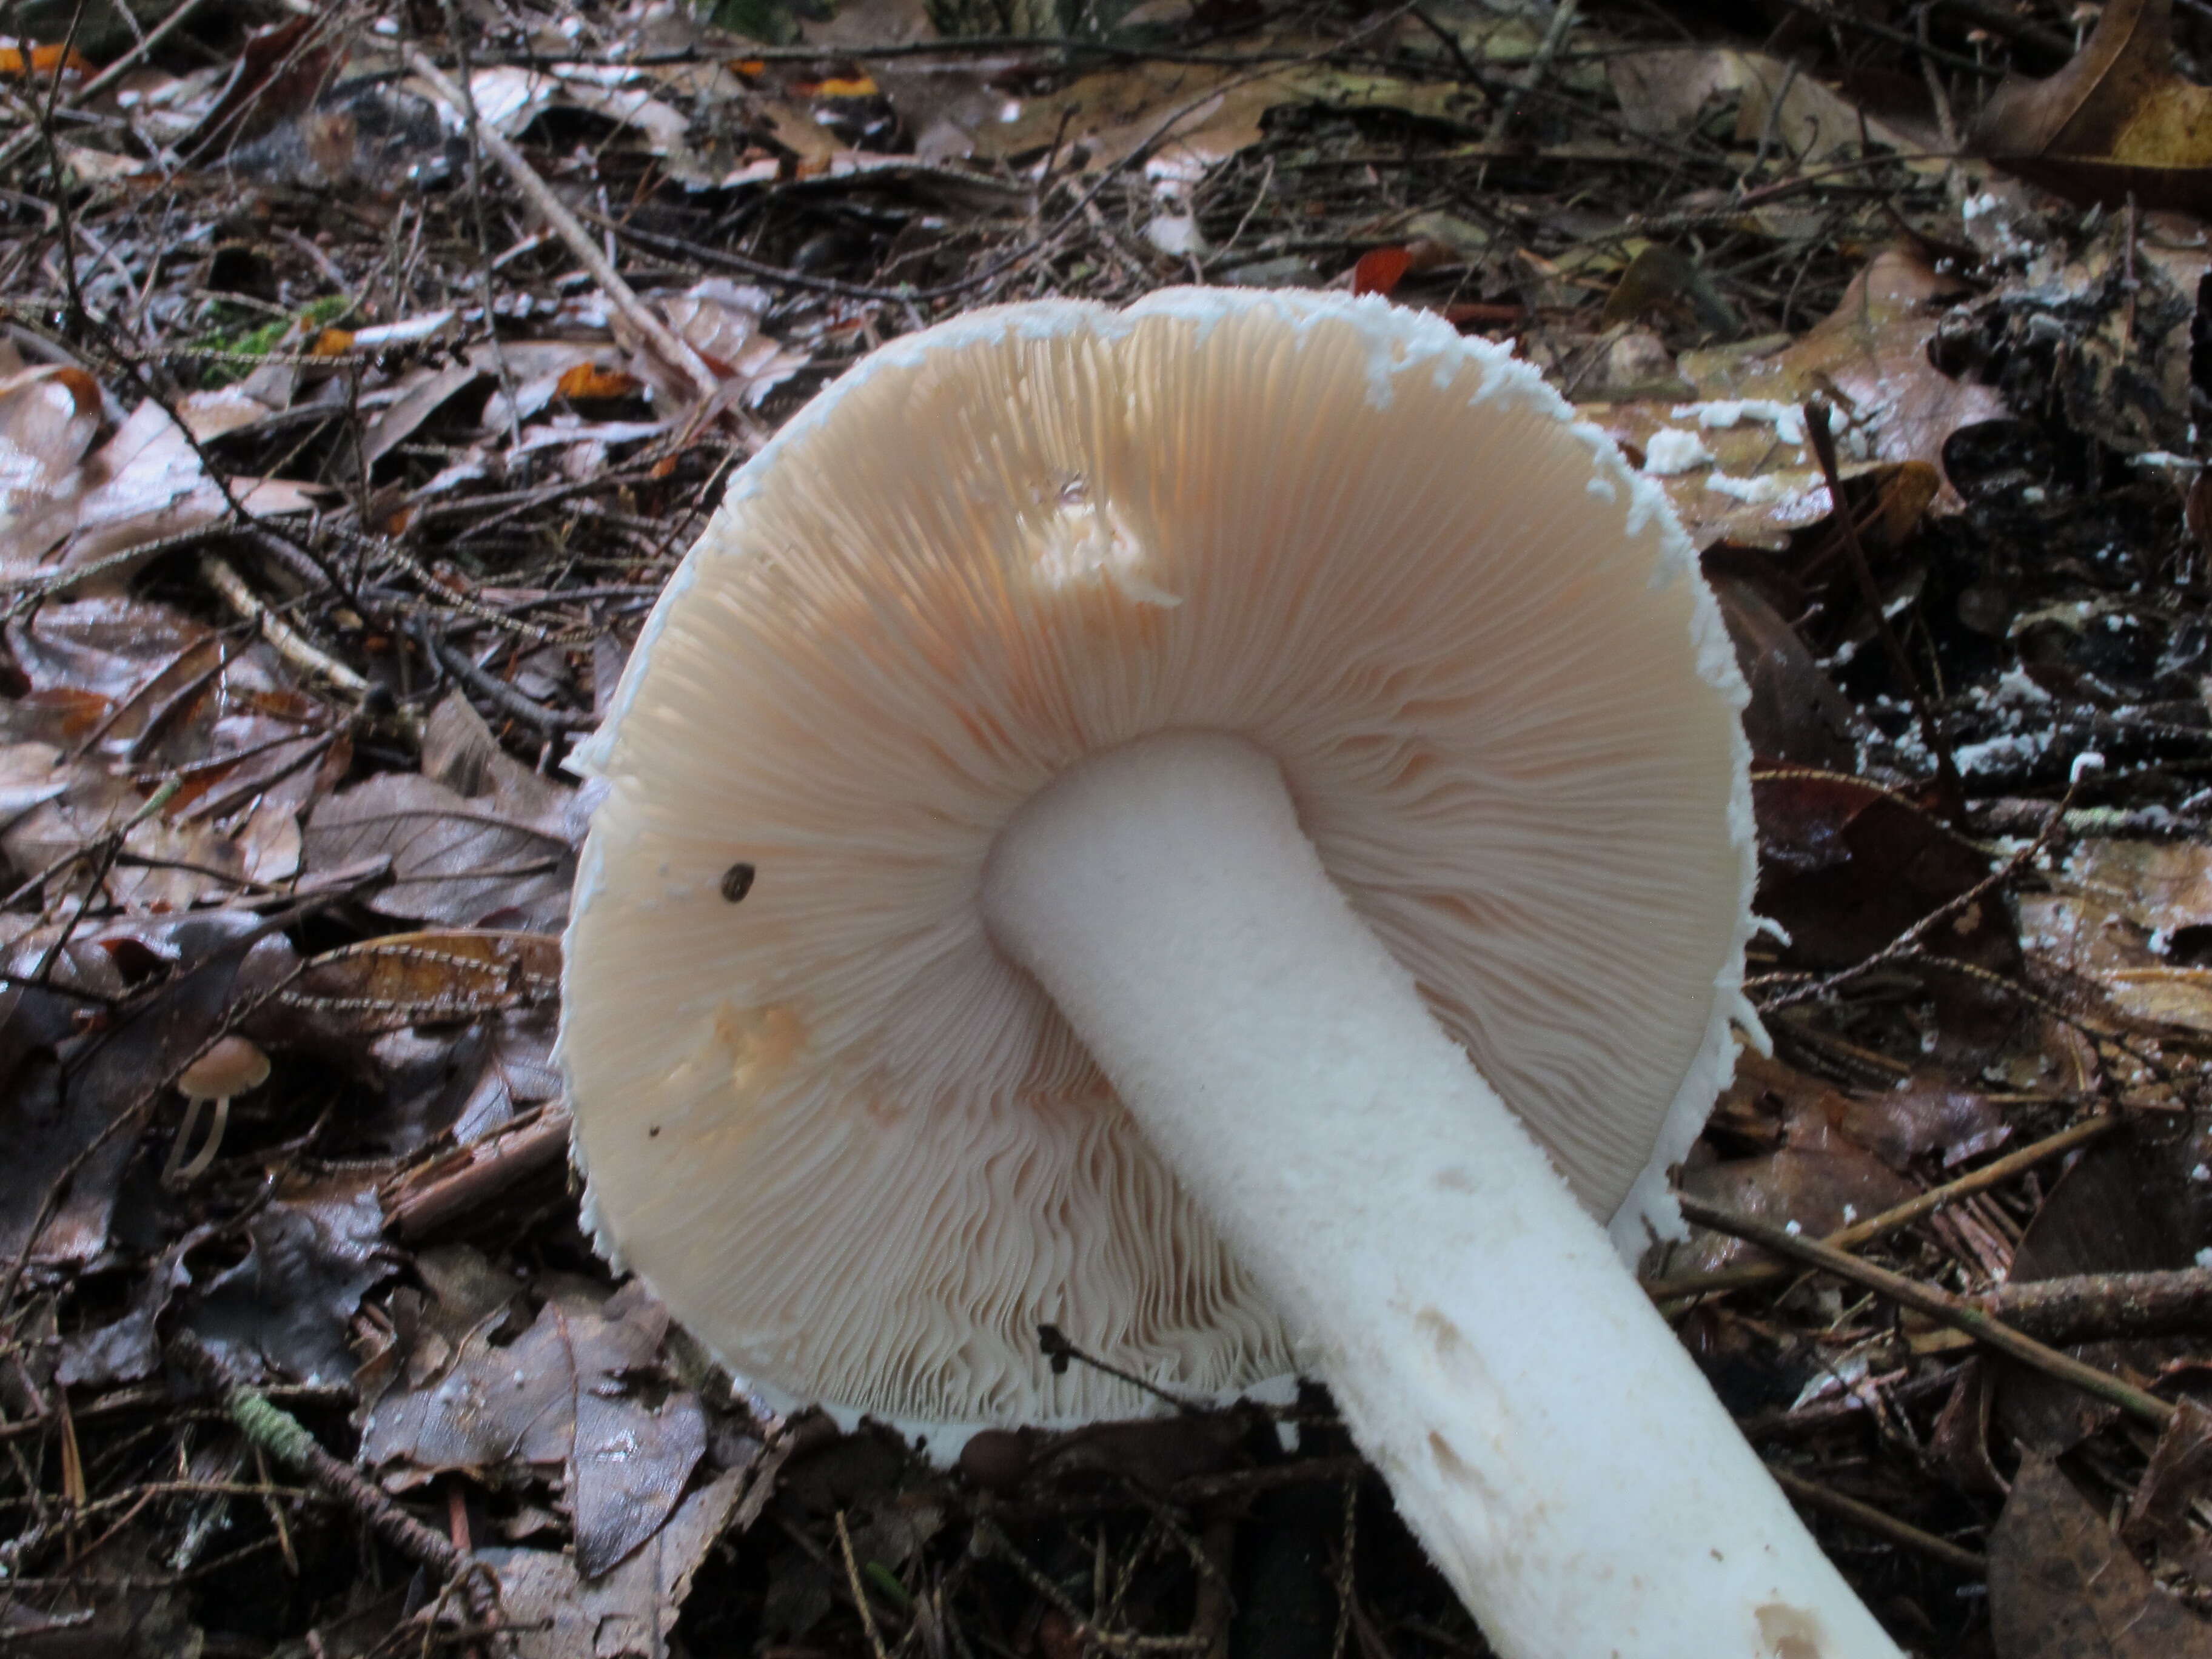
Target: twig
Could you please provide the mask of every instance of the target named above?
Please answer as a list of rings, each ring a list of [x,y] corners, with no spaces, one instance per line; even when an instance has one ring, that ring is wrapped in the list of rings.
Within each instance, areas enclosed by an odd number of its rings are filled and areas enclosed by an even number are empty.
[[[1826,1235],[1820,1243],[1835,1250],[1849,1250],[1918,1220],[1957,1200],[1998,1185],[2035,1165],[2095,1139],[2118,1126],[2120,1118],[2098,1115],[2086,1120],[1903,1203]],[[1644,1287],[1654,1300],[1664,1301],[1754,1287],[1790,1279],[1796,1270],[1779,1264],[1757,1263],[1652,1281]]]
[[[218,554],[204,553],[198,562],[201,574],[236,614],[256,626],[282,659],[311,678],[318,678],[358,702],[368,693],[371,683],[354,670],[325,653],[259,599],[228,562]]]
[[[1541,84],[1576,18],[1580,0],[1559,0],[1547,30],[1522,79],[1504,95],[1487,130],[1486,141],[1493,144],[1504,141],[1526,96]]]
[[[328,1454],[299,1420],[236,1377],[222,1358],[190,1332],[179,1332],[169,1340],[166,1352],[178,1365],[222,1395],[232,1419],[250,1443],[305,1476],[349,1507],[377,1534],[441,1582],[461,1584],[473,1618],[481,1625],[497,1620],[496,1581],[485,1565],[407,1514],[351,1468]]]
[[[533,1121],[446,1157],[410,1177],[389,1206],[388,1226],[404,1240],[416,1242],[459,1216],[477,1211],[489,1200],[544,1170],[559,1166],[568,1147],[570,1123],[567,1111],[553,1107]]]
[[[890,1659],[875,1619],[869,1595],[856,1562],[844,1510],[839,1509],[835,1513],[835,1528],[851,1595],[859,1612],[874,1659]]]
[[[1117,1367],[1077,1347],[1055,1324],[1043,1323],[1036,1327],[1041,1349],[1057,1372],[1073,1361],[1147,1393],[1185,1414],[1194,1414],[1201,1409],[1196,1405],[1133,1372]]]
[[[1948,816],[1962,827],[1968,822],[1964,787],[1943,732],[1910,661],[1890,625],[1844,491],[1827,405],[1816,398],[1804,404],[1805,427],[1824,477],[1844,544],[1884,651],[1913,707],[1926,744],[1936,764],[1938,781]]]
[[[1770,1463],[1768,1472],[1788,1495],[1809,1508],[1818,1510],[1852,1523],[1870,1533],[1977,1579],[1987,1577],[1988,1559],[1900,1520],[1873,1506]]]
[[[2115,1406],[2162,1430],[2175,1414],[2174,1407],[2111,1374],[2085,1364],[2020,1333],[1963,1298],[1875,1266],[1822,1243],[1686,1196],[1680,1200],[1683,1214],[1692,1222],[1759,1244],[1762,1248],[1832,1274],[1966,1333],[1987,1346]]]
[[[447,673],[496,706],[502,712],[549,735],[558,735],[591,728],[598,724],[597,714],[570,714],[548,709],[477,665],[453,647],[427,618],[418,616],[410,621],[410,629],[427,652]]]
[[[702,401],[712,400],[720,383],[696,351],[641,301],[571,211],[558,198],[520,151],[505,137],[489,125],[471,122],[476,139],[501,167],[629,323],[669,366],[684,374]],[[403,50],[408,66],[460,120],[470,122],[472,102],[420,47],[410,43]]]
[[[2014,1280],[1972,1299],[1977,1305],[2039,1340],[2055,1344],[2130,1337],[2200,1333],[2212,1330],[2212,1269],[2193,1267],[2174,1270],[2081,1274],[2042,1280]]]

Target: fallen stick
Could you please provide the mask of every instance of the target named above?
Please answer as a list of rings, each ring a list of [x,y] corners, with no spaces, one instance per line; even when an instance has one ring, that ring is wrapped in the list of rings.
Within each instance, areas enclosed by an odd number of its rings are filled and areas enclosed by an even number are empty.
[[[1783,1228],[1741,1217],[1686,1195],[1680,1200],[1682,1213],[1689,1221],[1758,1244],[1770,1251],[1835,1275],[1965,1332],[1984,1346],[2112,1404],[2162,1430],[2175,1416],[2176,1407],[2121,1379],[2026,1336],[1968,1300],[1878,1267],[1820,1242],[1790,1234]]]
[[[562,203],[520,152],[504,136],[476,118],[473,100],[417,46],[410,43],[403,51],[407,66],[455,116],[468,125],[474,138],[510,178],[627,321],[665,362],[690,380],[702,401],[711,400],[720,386],[718,379],[696,352],[636,295],[573,213]]]
[[[1820,1242],[1834,1249],[1847,1250],[1890,1233],[1960,1199],[2002,1183],[2033,1166],[2095,1139],[2118,1125],[2119,1119],[2110,1116],[2092,1117],[1895,1206],[1827,1235]],[[1753,1287],[1788,1279],[1798,1270],[1780,1263],[1755,1263],[1647,1282],[1644,1289],[1655,1301],[1663,1302]]]
[[[221,1394],[234,1424],[253,1445],[306,1477],[354,1511],[372,1529],[441,1583],[457,1584],[466,1599],[471,1617],[480,1625],[497,1620],[496,1581],[485,1565],[410,1516],[353,1468],[326,1452],[306,1427],[264,1394],[239,1380],[222,1357],[187,1331],[171,1338],[165,1351],[178,1366]]]
[[[2212,1332],[2212,1269],[2189,1269],[2088,1274],[2011,1282],[1972,1299],[1974,1304],[2037,1340],[2057,1345],[2092,1340]]]
[[[1807,1507],[1826,1512],[1872,1534],[1975,1578],[1987,1577],[1988,1559],[1915,1527],[1874,1506],[1770,1463],[1767,1469],[1786,1494]]]

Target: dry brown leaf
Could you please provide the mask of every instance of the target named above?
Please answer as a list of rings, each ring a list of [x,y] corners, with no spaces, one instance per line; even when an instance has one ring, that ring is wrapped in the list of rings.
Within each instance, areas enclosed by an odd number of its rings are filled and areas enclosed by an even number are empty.
[[[1672,372],[1694,395],[1584,405],[1582,412],[1615,439],[1664,487],[1695,542],[1780,549],[1792,534],[1832,515],[1829,491],[1805,438],[1802,405],[1816,398],[1833,405],[1843,477],[1858,489],[1876,489],[1885,537],[1897,540],[1929,510],[1955,511],[1963,504],[1941,471],[1943,447],[1963,427],[2008,417],[2009,410],[1996,390],[1949,377],[1930,362],[1927,349],[1939,325],[1944,301],[1962,290],[1907,248],[1879,254],[1851,283],[1835,312],[1795,340],[1774,337],[1682,353]]]
[[[2212,91],[2184,80],[2173,69],[2170,0],[2109,0],[2087,41],[2063,70],[2039,82],[2009,76],[1990,97],[1972,132],[1971,148],[2032,179],[2079,199],[2203,211],[2212,207]]]
[[[231,512],[230,501],[203,465],[192,435],[162,406],[150,400],[139,405],[100,451],[64,473],[48,472],[21,494],[0,517],[0,577],[27,578],[49,568],[80,566],[213,522]],[[226,481],[229,493],[246,512],[257,515],[292,514],[310,508],[321,493],[303,483],[234,476]],[[118,566],[104,577],[104,585],[118,588],[131,574],[128,566]]]
[[[387,1483],[410,1486],[442,1470],[490,1471],[511,1463],[566,1464],[568,1500],[577,1528],[577,1565],[588,1577],[600,1577],[657,1531],[676,1508],[690,1472],[706,1450],[707,1424],[696,1395],[674,1389],[650,1408],[623,1381],[653,1368],[668,1327],[668,1315],[637,1281],[609,1297],[582,1288],[549,1299],[532,1327],[510,1346],[496,1346],[483,1326],[465,1339],[450,1370],[385,1395],[373,1408],[362,1430],[362,1460],[388,1470]]]
[[[1777,57],[1728,47],[1688,46],[1627,52],[1607,59],[1607,71],[1629,127],[1653,137],[1680,137],[1695,126],[1711,101],[1730,94],[1741,94],[1734,137],[1739,143],[1775,143],[1804,163],[1815,164],[1879,146],[1899,151],[1919,168],[1942,167],[1934,136],[1893,119],[1873,116],[1826,84]]]
[[[988,158],[1014,158],[1058,145],[1087,171],[1115,165],[1149,143],[1154,147],[1146,167],[1155,175],[1188,183],[1261,137],[1261,118],[1270,108],[1307,101],[1350,108],[1386,107],[1437,119],[1468,111],[1468,94],[1453,83],[1411,82],[1317,65],[1284,63],[1247,69],[1213,64],[1177,64],[1148,60],[1128,67],[1085,76],[1059,93],[1026,100],[1016,119],[978,127],[973,135],[975,154]],[[1275,41],[1273,51],[1297,51],[1308,42]]]
[[[1968,425],[2009,417],[2009,409],[1995,389],[1951,378],[1930,362],[1928,351],[1947,301],[1963,292],[1962,284],[1936,273],[1917,250],[1886,249],[1852,280],[1834,312],[1793,342],[1685,353],[1679,369],[1706,398],[1759,398],[1795,404],[1819,396],[1832,403],[1840,448],[1847,460],[1924,463],[1941,471],[1943,447],[1955,432]],[[1960,503],[1945,482],[1934,505],[1954,511]]]
[[[560,831],[506,815],[493,803],[475,801],[418,773],[384,773],[320,803],[309,820],[303,858],[309,871],[333,870],[387,856],[393,870],[391,883],[367,895],[363,902],[380,914],[404,919],[472,925],[495,915],[510,915],[534,932],[550,930],[565,919],[574,854]]]
[[[2103,1517],[2050,1459],[2032,1451],[2023,1458],[2010,1496],[1990,1537],[1989,1587],[1991,1632],[1998,1659],[2212,1659],[2212,1628],[2157,1585],[2109,1529]]]
[[[561,958],[558,936],[493,930],[441,929],[387,936],[326,953],[310,963],[296,988],[283,995],[287,1004],[315,1012],[331,1027],[360,1033],[457,1020],[550,1001],[556,992]]]
[[[499,1575],[502,1607],[516,1659],[668,1659],[676,1620],[697,1570],[732,1518],[746,1484],[744,1471],[732,1469],[687,1498],[652,1541],[605,1578],[588,1582],[580,1576],[578,1561],[565,1553],[520,1549],[484,1551],[479,1556]]]

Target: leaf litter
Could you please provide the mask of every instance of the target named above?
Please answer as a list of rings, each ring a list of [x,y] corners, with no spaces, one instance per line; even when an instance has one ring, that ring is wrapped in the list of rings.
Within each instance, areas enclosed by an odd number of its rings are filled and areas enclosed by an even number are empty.
[[[552,3],[489,13],[147,14],[147,36],[26,6],[0,140],[10,186],[0,399],[0,1097],[12,1155],[0,1177],[2,1643],[33,1655],[466,1651],[491,1583],[503,1651],[552,1659],[727,1652],[1062,1659],[1093,1646],[1443,1659],[1483,1650],[1315,1394],[1285,1423],[1261,1408],[1067,1433],[982,1436],[953,1472],[920,1464],[885,1431],[771,1413],[593,1256],[579,1225],[552,1048],[565,909],[586,806],[561,763],[603,712],[643,617],[737,460],[873,344],[968,307],[1049,293],[1120,301],[1178,281],[1375,291],[1520,348],[1671,494],[1701,550],[1752,684],[1763,934],[1749,969],[1775,1053],[1748,1055],[1680,1176],[1684,1189],[1970,1297],[2031,1286],[2087,1356],[2177,1408],[2157,1437],[1948,1330],[1705,1230],[1644,1267],[1687,1343],[1899,1641],[1924,1654],[2197,1653],[2212,1606],[2206,1423],[2212,1186],[2203,1092],[2212,1030],[2212,623],[2207,621],[2205,178],[2190,73],[2212,44],[2192,11],[2113,0],[2094,25],[2053,3],[1784,14],[1755,48],[1679,6],[1295,10],[1242,1],[1114,9],[726,1],[709,14]],[[354,1485],[272,1457],[196,1378],[210,1363],[289,1415]],[[225,1038],[267,1054],[268,1079],[196,1127],[179,1079]],[[2153,1336],[2113,1315],[2154,1279],[2185,1311]],[[1832,482],[1809,441],[1814,402],[1838,438]],[[487,1572],[470,1594],[434,1593],[453,1558]]]

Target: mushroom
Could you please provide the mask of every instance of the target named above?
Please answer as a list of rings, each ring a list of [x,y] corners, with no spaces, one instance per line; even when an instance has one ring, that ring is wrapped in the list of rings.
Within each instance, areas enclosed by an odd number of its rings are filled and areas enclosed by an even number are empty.
[[[175,1085],[188,1103],[161,1176],[165,1184],[180,1186],[196,1179],[210,1166],[225,1136],[230,1099],[260,1086],[270,1074],[270,1065],[264,1053],[247,1039],[232,1033],[220,1037],[183,1071]],[[214,1113],[207,1138],[197,1154],[185,1160],[185,1152],[207,1101],[214,1101]]]
[[[1505,1659],[1868,1659],[1897,1653],[1804,1529],[1620,1257],[1680,1226],[1664,1176],[1692,1143],[1731,1063],[1753,865],[1741,682],[1716,608],[1662,495],[1510,353],[1378,300],[1171,289],[1121,312],[1058,301],[976,312],[881,349],[818,398],[749,464],[657,606],[582,765],[599,791],[567,940],[562,1042],[594,1239],[767,1399],[870,1413],[948,1450],[979,1425],[1062,1425],[1159,1409],[1140,1382],[1222,1395],[1300,1370],[1324,1379],[1411,1525]],[[1053,1369],[1036,1335],[1048,1323],[1114,1369]]]

